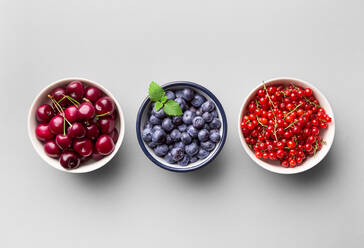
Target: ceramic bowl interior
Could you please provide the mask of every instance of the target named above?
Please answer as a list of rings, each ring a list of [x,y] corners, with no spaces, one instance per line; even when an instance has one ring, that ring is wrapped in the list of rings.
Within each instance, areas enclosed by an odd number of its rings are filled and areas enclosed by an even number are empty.
[[[227,123],[225,113],[219,100],[208,90],[200,85],[194,83],[182,81],[177,81],[166,84],[162,86],[165,90],[176,90],[184,88],[190,88],[207,99],[212,101],[215,103],[217,112],[220,120],[222,124],[220,130],[221,140],[216,146],[214,150],[205,159],[199,160],[186,166],[181,166],[177,164],[171,164],[167,163],[164,159],[159,157],[155,155],[153,150],[145,143],[141,137],[141,134],[144,126],[149,117],[150,112],[151,108],[151,102],[148,97],[143,102],[138,114],[136,130],[139,143],[146,156],[157,165],[165,169],[178,172],[191,171],[202,167],[212,161],[218,154],[222,149],[224,145],[226,139],[227,131]]]
[[[96,169],[100,168],[109,162],[114,156],[116,154],[122,143],[125,131],[124,116],[121,108],[119,104],[113,95],[109,91],[99,84],[95,82],[86,79],[80,78],[66,78],[52,83],[42,90],[32,103],[29,113],[28,120],[28,133],[32,144],[34,148],[43,160],[50,165],[55,168],[65,172],[74,173],[84,173],[96,170]],[[70,82],[71,82],[76,80],[83,82],[85,86],[93,86],[97,87],[104,92],[104,94],[112,98],[116,105],[117,117],[115,123],[115,127],[119,133],[119,137],[114,150],[110,155],[106,156],[99,161],[95,161],[90,159],[86,161],[82,162],[81,166],[77,169],[67,170],[60,165],[59,160],[54,158],[50,158],[45,152],[43,146],[44,143],[40,141],[36,138],[35,131],[36,125],[38,124],[35,117],[35,113],[38,106],[45,103],[50,103],[50,99],[46,96],[51,92],[51,90],[57,87],[64,87]]]
[[[257,92],[262,86],[260,83],[255,89],[253,89],[245,100],[242,106],[239,114],[239,118],[238,129],[241,142],[245,150],[253,161],[265,169],[276,173],[283,174],[293,174],[302,172],[310,169],[316,165],[326,156],[330,149],[332,145],[334,139],[335,131],[335,121],[333,112],[331,106],[329,102],[323,94],[314,86],[302,80],[291,78],[277,78],[265,81],[266,86],[277,85],[279,84],[284,85],[288,85],[292,84],[306,88],[311,88],[315,97],[316,97],[320,104],[326,111],[326,112],[332,119],[332,123],[330,123],[328,129],[320,129],[320,134],[322,138],[326,141],[326,145],[323,145],[322,149],[313,157],[309,157],[300,165],[296,167],[292,168],[285,168],[279,165],[279,161],[265,160],[257,159],[254,153],[249,147],[246,142],[241,131],[240,125],[243,117],[247,110],[249,102],[253,99]]]

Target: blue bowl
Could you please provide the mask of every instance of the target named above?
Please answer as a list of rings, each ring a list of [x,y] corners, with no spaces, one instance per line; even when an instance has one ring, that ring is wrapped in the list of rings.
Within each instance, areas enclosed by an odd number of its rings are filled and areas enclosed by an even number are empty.
[[[148,117],[151,102],[148,97],[144,100],[138,112],[136,124],[136,128],[137,138],[140,146],[143,151],[148,158],[154,163],[162,168],[172,171],[179,172],[183,172],[192,171],[200,168],[206,165],[210,162],[215,159],[222,149],[225,143],[227,135],[227,121],[225,113],[223,108],[221,104],[217,98],[209,90],[198,84],[190,82],[184,81],[174,81],[166,84],[162,86],[165,90],[169,89],[172,90],[176,90],[188,87],[192,89],[205,97],[205,98],[214,102],[217,108],[217,112],[222,123],[220,130],[221,140],[216,146],[214,150],[205,159],[201,159],[197,161],[186,166],[182,166],[177,164],[171,164],[167,163],[164,159],[159,157],[155,155],[153,149],[149,148],[143,140],[142,137],[142,131]]]

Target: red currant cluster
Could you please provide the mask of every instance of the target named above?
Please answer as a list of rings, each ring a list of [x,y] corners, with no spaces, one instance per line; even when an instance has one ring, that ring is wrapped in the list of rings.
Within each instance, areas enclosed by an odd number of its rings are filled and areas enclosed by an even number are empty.
[[[315,155],[322,147],[325,142],[320,135],[320,129],[326,129],[331,121],[331,117],[326,114],[324,109],[320,107],[318,100],[313,95],[312,89],[308,88],[304,89],[292,84],[288,86],[281,85],[267,86],[263,83],[263,87],[259,89],[253,100],[249,104],[241,123],[241,129],[245,139],[250,148],[254,150],[256,157],[260,159],[264,159],[279,160],[282,167],[294,167],[299,165],[304,161],[306,157]]]
[[[36,118],[39,123],[35,129],[35,133],[38,139],[44,142],[44,149],[47,155],[54,158],[59,158],[60,164],[66,169],[70,169],[79,168],[80,162],[90,159],[98,160],[112,152],[119,135],[115,125],[116,114],[114,101],[109,97],[104,95],[102,91],[96,87],[90,86],[85,88],[83,83],[79,81],[73,81],[66,86],[53,89],[48,96],[50,100],[51,104],[43,104],[38,107],[36,111]]]

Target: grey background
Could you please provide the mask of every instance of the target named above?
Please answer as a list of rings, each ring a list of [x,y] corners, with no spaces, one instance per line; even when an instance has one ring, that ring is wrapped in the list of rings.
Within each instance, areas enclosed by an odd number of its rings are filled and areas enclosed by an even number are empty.
[[[364,1],[281,0],[277,1],[163,1],[159,0],[149,1],[22,1],[0,0],[0,11],[1,153],[0,194],[0,247],[244,247],[363,247],[364,188],[363,147],[363,58],[364,52],[363,17]],[[307,173],[290,176],[277,175],[266,171],[254,164],[243,150],[238,137],[236,124],[241,103],[251,89],[260,82],[278,76],[291,76],[306,80],[316,85],[330,100],[336,116],[336,138],[330,153],[322,163]],[[27,136],[26,121],[28,110],[33,99],[40,90],[52,81],[69,76],[79,76],[100,82],[118,98],[126,116],[126,136],[120,151],[107,167],[86,175],[72,175],[60,172],[45,164],[34,151]],[[135,134],[136,113],[151,80],[163,83],[175,80],[189,80],[202,84],[215,93],[224,106],[230,127],[227,142],[223,151],[214,162],[202,170],[185,174],[172,173],[153,165],[144,155],[138,145]]]

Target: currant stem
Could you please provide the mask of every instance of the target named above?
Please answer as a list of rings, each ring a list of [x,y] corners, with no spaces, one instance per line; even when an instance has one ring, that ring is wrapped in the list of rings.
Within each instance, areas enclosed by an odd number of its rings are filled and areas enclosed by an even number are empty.
[[[284,127],[285,130],[289,128],[293,125],[297,123],[297,120],[293,122],[285,128]]]
[[[291,111],[284,116],[284,119],[289,115],[295,111],[296,109],[302,105],[302,103],[298,105]]]
[[[272,106],[275,107],[275,106],[268,93],[265,83],[263,81],[263,85],[265,92],[266,90],[266,95],[268,98]]]

